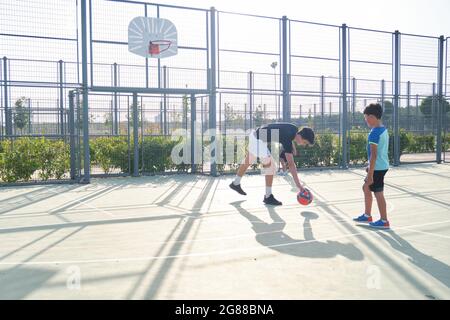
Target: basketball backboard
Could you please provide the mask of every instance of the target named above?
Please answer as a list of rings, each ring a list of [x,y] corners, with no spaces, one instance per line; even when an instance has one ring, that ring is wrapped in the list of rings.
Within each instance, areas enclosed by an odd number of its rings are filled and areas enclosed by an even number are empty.
[[[149,17],[136,17],[131,20],[128,29],[128,50],[133,53],[148,58],[164,58],[176,55],[178,50],[177,35],[177,31],[175,25],[170,21],[166,19]]]

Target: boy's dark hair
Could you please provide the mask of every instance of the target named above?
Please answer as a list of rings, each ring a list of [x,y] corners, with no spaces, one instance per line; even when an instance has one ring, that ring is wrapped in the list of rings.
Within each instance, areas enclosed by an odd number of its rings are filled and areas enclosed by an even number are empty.
[[[315,134],[313,130],[312,129],[308,127],[305,127],[303,128],[296,133],[301,136],[301,137],[309,142],[309,144],[313,145],[314,143],[315,138]]]
[[[382,106],[378,103],[374,104],[371,104],[367,106],[364,110],[364,114],[367,115],[372,115],[376,117],[377,119],[381,119],[382,117],[383,111]]]

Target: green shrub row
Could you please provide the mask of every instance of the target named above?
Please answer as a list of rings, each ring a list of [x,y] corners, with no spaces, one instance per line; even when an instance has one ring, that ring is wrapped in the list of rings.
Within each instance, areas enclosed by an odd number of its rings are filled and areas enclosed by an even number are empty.
[[[34,176],[41,180],[60,179],[70,171],[70,154],[68,144],[61,140],[54,140],[43,138],[33,138],[24,137],[13,140],[5,140],[0,142],[0,180],[5,182],[28,181]],[[132,173],[134,163],[133,142],[124,137],[99,137],[90,139],[90,155],[92,165],[99,167],[106,173],[110,173],[114,170],[126,173]],[[191,168],[190,164],[173,164],[171,157],[172,148],[180,142],[174,141],[169,137],[145,137],[139,140],[139,171],[149,173],[171,171],[186,172]],[[317,134],[315,145],[306,147],[298,146],[295,160],[298,167],[334,166],[338,164],[340,159],[339,136],[332,133]],[[420,135],[400,130],[400,153],[422,153],[435,151],[435,137],[431,135]],[[367,163],[367,133],[361,132],[349,132],[349,160],[352,165]],[[218,171],[235,170],[238,166],[237,160],[228,165],[218,164]],[[450,151],[450,133],[443,138],[443,146],[445,150]],[[392,162],[392,155],[393,135],[390,131],[390,150],[389,155]],[[224,138],[223,145],[225,151],[227,143],[235,143]],[[237,145],[233,150],[237,154]]]
[[[51,140],[43,138],[32,138],[25,137],[14,140],[5,140],[0,142],[0,179],[5,182],[28,181],[37,173],[38,178],[45,181],[51,178],[61,179],[70,168],[70,158],[68,145],[61,140]]]
[[[127,137],[102,137],[90,139],[90,154],[92,166],[98,166],[106,173],[110,173],[112,170],[117,169],[124,173],[132,173],[134,170],[134,146],[133,141],[128,142]],[[190,165],[181,164],[177,165],[172,162],[171,157],[171,153],[173,148],[179,141],[173,141],[168,137],[145,137],[139,140],[139,158],[138,162],[139,166],[139,170],[148,173],[162,172],[172,170],[183,171],[187,171]]]

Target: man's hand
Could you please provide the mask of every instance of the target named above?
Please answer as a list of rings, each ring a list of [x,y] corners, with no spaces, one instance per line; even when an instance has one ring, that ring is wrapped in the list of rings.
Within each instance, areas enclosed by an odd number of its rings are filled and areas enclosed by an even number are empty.
[[[373,180],[373,175],[368,174],[365,180],[368,186],[372,185],[374,181]]]
[[[300,192],[304,190],[304,188],[302,185],[298,176],[297,170],[292,153],[287,153],[288,152],[285,153],[289,168],[289,170],[291,174],[296,185]]]

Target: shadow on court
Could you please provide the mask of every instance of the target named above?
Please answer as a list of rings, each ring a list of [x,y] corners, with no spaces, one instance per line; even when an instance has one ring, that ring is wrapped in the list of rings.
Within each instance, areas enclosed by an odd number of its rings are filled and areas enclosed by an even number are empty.
[[[195,218],[201,217],[200,209],[205,203],[211,189],[214,194],[217,184],[213,189],[214,179],[209,179],[194,202],[191,212],[191,219],[180,219],[167,237],[164,243],[158,251],[156,255],[158,256],[163,253],[164,250],[168,250],[167,256],[172,257],[178,255],[182,251],[184,243],[193,230],[194,225],[197,221]],[[157,297],[159,290],[168,280],[168,276],[172,269],[175,260],[170,258],[165,260],[157,267],[157,260],[150,261],[147,266],[145,266],[140,275],[128,292],[125,297],[127,299],[133,299],[139,288],[149,275],[152,269],[158,268],[148,285],[144,294],[144,299],[154,299]],[[165,204],[176,195],[179,191],[178,189],[172,189],[169,194],[164,197],[164,199],[158,200],[157,204]],[[175,237],[176,237],[174,242],[170,242]]]
[[[38,288],[44,287],[46,282],[58,272],[52,270],[39,268],[21,267],[15,267],[8,270],[0,271],[0,300],[17,300],[26,298],[29,294]]]
[[[414,247],[407,241],[391,230],[384,233],[380,232],[379,235],[381,237],[390,244],[392,248],[404,254],[409,257],[409,261],[417,267],[421,269],[449,288],[450,288],[450,266],[440,261],[429,255],[427,255],[418,250]]]
[[[364,258],[362,252],[352,244],[346,244],[336,241],[332,241],[328,240],[324,242],[315,239],[312,229],[311,222],[319,217],[316,213],[306,211],[301,214],[304,219],[303,228],[304,239],[295,239],[286,234],[283,230],[287,223],[276,213],[275,208],[267,206],[267,208],[273,223],[267,223],[249,212],[240,206],[243,201],[229,203],[236,208],[240,214],[244,217],[251,223],[256,235],[256,239],[260,244],[280,253],[299,257],[318,258],[330,258],[341,255],[351,260],[359,261]]]

